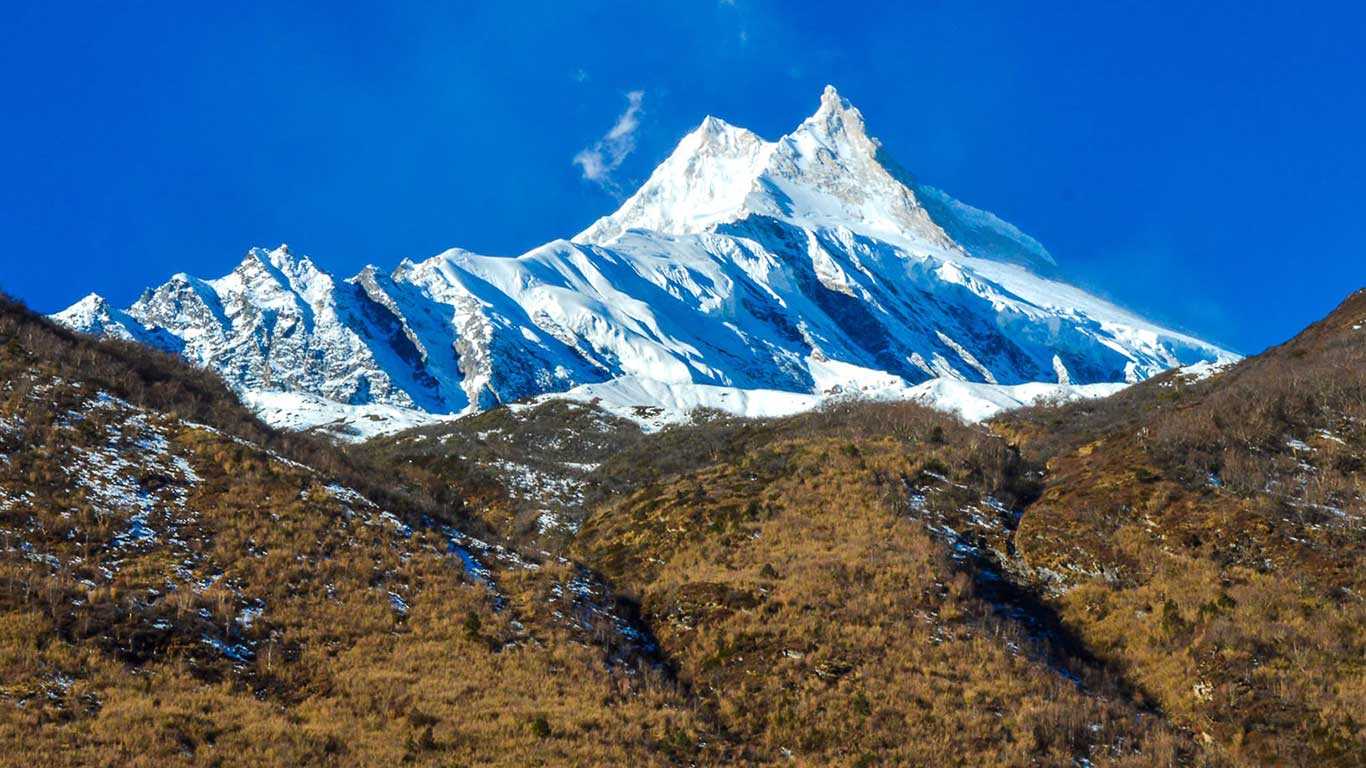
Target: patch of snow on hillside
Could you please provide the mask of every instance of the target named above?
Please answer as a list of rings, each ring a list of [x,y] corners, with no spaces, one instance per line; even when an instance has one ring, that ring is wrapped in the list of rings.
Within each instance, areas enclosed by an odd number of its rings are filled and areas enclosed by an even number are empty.
[[[159,536],[152,526],[153,514],[165,519],[169,511],[183,509],[189,494],[189,487],[200,479],[184,458],[173,454],[162,428],[153,422],[147,413],[118,398],[100,392],[82,408],[68,412],[66,420],[68,430],[83,421],[95,410],[114,410],[117,420],[106,427],[106,443],[96,448],[73,447],[75,456],[65,469],[78,485],[86,489],[89,499],[96,508],[106,513],[127,514],[127,527],[113,538],[112,545],[120,548],[155,542]],[[154,492],[149,491],[139,479],[150,472],[174,479]]]
[[[632,375],[597,384],[583,385],[563,393],[544,395],[534,400],[533,404],[555,399],[563,399],[594,404],[615,415],[634,421],[647,431],[656,431],[666,426],[689,421],[694,411],[708,409],[717,410],[734,415],[753,418],[785,416],[812,409],[822,401],[814,395],[772,390],[748,390],[712,385],[664,382]]]
[[[908,397],[931,407],[956,414],[968,422],[980,422],[991,418],[1004,411],[1036,404],[1042,401],[1068,402],[1073,400],[1105,397],[1124,389],[1128,384],[1114,383],[1070,385],[1042,382],[1008,385],[975,383],[949,378],[940,378],[925,382],[909,390]]]
[[[277,428],[299,431],[316,430],[349,442],[360,442],[371,438],[433,423],[451,417],[432,414],[419,410],[375,403],[352,405],[335,402],[319,396],[296,392],[264,391],[248,391],[242,393],[243,400],[260,419]]]
[[[1201,381],[1207,379],[1230,368],[1237,361],[1217,361],[1213,362],[1203,362],[1180,367],[1178,371],[1178,375],[1190,382]]]

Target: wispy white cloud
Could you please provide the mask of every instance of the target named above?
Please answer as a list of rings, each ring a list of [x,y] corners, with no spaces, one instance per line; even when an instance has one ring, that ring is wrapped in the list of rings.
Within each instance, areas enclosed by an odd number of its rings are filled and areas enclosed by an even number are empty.
[[[591,146],[585,148],[575,155],[573,162],[581,168],[583,178],[598,184],[616,194],[619,189],[611,175],[634,150],[636,146],[635,136],[639,126],[639,120],[644,94],[644,90],[635,90],[626,94],[628,103],[626,108],[618,117],[611,129],[600,139]]]

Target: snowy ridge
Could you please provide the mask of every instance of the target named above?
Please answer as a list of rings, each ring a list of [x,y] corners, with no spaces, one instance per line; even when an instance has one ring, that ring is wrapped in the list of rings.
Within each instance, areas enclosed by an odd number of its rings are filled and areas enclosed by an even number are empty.
[[[1155,325],[1064,282],[1054,259],[1042,245],[1007,222],[915,181],[868,135],[861,112],[828,87],[815,114],[775,142],[708,116],[619,208],[569,240],[555,240],[516,257],[491,257],[456,249],[385,272],[372,266],[342,281],[286,248],[251,250],[232,273],[209,281],[178,274],[121,312],[94,295],[53,317],[75,329],[148,343],[217,370],[272,425],[322,428],[352,439],[553,393],[672,413],[703,405],[751,415],[775,415],[851,392],[944,399],[967,418],[1021,401],[1010,388],[1038,381],[1057,387],[1137,381],[1172,367],[1237,359],[1226,350]]]

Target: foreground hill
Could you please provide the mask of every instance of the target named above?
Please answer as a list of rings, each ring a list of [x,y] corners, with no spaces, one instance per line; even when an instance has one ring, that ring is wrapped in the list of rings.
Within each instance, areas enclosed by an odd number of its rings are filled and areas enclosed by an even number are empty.
[[[366,436],[549,393],[571,392],[632,406],[677,410],[700,404],[750,416],[785,415],[817,406],[827,395],[853,392],[915,398],[965,411],[962,402],[1000,404],[1016,397],[1009,385],[1045,383],[1057,386],[1135,382],[1174,366],[1236,357],[1211,344],[1159,326],[1070,285],[1044,247],[1006,222],[916,181],[869,135],[860,111],[828,87],[816,112],[774,142],[709,116],[619,209],[570,240],[555,240],[511,259],[453,250],[390,270],[368,267],[346,280],[286,248],[252,249],[231,273],[208,280],[180,273],[121,311],[94,294],[53,317],[74,329],[146,343],[215,370],[274,426],[323,427],[340,435]]]
[[[1362,637],[1363,459],[1366,454],[1366,294],[1360,293],[1293,341],[1236,365],[1169,372],[1103,400],[1038,407],[975,426],[911,402],[833,402],[812,413],[756,421],[715,412],[651,433],[590,403],[556,401],[501,409],[342,449],[264,427],[212,375],[137,345],[73,335],[7,302],[0,309],[0,731],[4,760],[15,764],[818,765],[1359,765],[1366,751],[1359,714],[1366,703]]]
[[[1188,737],[1136,701],[1122,682],[1075,644],[1045,608],[1003,582],[1001,572],[955,535],[974,519],[1006,536],[1034,489],[1026,467],[1000,440],[913,404],[857,404],[767,423],[721,421],[669,432],[603,465],[603,481],[617,481],[617,492],[592,511],[569,547],[574,556],[640,597],[642,616],[690,689],[764,762],[782,762],[789,754],[810,765],[1067,764],[1163,765],[1190,759],[1198,750]]]
[[[274,434],[252,419],[216,378],[131,344],[97,343],[58,328],[7,301],[0,305],[0,748],[4,765],[131,765],[622,764],[667,764],[676,745],[702,742],[688,701],[659,670],[641,632],[617,615],[601,585],[567,563],[530,561],[465,535],[434,501],[388,495],[372,484],[362,486],[375,500],[340,482],[371,474],[328,447]]]
[[[481,544],[463,531],[473,526],[497,535],[497,516],[480,523],[481,499],[448,515],[420,474],[398,474],[301,438],[275,435],[252,419],[212,377],[136,346],[77,337],[6,303],[0,322],[5,390],[0,622],[5,687],[0,693],[0,739],[14,764],[643,764],[787,763],[869,765],[884,759],[938,762],[948,753],[973,762],[1159,764],[1194,750],[1188,738],[1134,705],[1098,668],[996,610],[964,564],[898,503],[893,472],[945,477],[946,505],[1012,503],[1010,456],[995,439],[912,404],[764,422],[725,419],[646,437],[598,468],[611,482],[567,550],[588,565]],[[388,478],[385,486],[348,487],[349,477]],[[829,514],[830,499],[865,499]],[[703,555],[713,570],[685,568]],[[650,524],[621,526],[644,513]]]

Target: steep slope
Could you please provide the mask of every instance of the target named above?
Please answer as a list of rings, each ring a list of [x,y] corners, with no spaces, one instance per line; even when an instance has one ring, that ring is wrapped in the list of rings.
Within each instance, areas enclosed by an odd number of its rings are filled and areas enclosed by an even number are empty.
[[[1024,469],[1002,443],[919,405],[899,403],[846,405],[780,420],[750,421],[724,419],[667,430],[610,459],[591,478],[612,490],[593,509],[569,548],[576,557],[640,595],[642,612],[685,683],[716,711],[728,730],[750,744],[754,760],[816,765],[992,765],[1167,764],[1191,759],[1196,747],[1160,719],[1134,706],[1123,688],[1042,619],[1037,622],[999,588],[1000,575],[979,568],[946,533],[968,519],[993,520],[1004,531],[1013,521],[1012,511],[1030,489]]]
[[[722,762],[697,744],[716,741],[656,662],[642,634],[599,582],[567,561],[534,562],[461,533],[447,512],[460,509],[372,485],[384,478],[324,445],[296,436],[276,436],[252,418],[215,377],[136,345],[78,337],[0,299],[0,765],[442,765],[613,764],[670,765],[682,760]],[[366,494],[340,481],[354,475],[370,478]]]
[[[1013,542],[1020,569],[1047,586],[1061,615],[1098,654],[1120,667],[1168,713],[1201,733],[1213,754],[1236,765],[1360,765],[1366,753],[1360,713],[1366,708],[1363,562],[1366,558],[1366,290],[1358,290],[1330,315],[1285,344],[1223,370],[1205,368],[1171,372],[1101,401],[1022,411],[992,425],[1048,467],[1042,497],[1026,509]]]
[[[588,405],[553,401],[523,409],[503,409],[382,439],[351,449],[390,466],[403,481],[476,488],[475,513],[530,544],[571,554],[639,600],[640,613],[685,689],[741,765],[919,765],[1170,765],[1194,757],[1198,747],[1159,716],[1134,705],[1127,690],[1071,643],[1049,618],[1027,613],[1028,601],[997,588],[1003,577],[962,555],[972,548],[946,534],[972,520],[993,520],[1003,537],[1014,523],[1013,509],[1034,491],[1027,466],[991,435],[913,403],[845,404],[781,419],[751,420],[717,416],[647,434]]]
[[[359,435],[410,425],[421,415],[467,413],[522,399],[625,379],[646,381],[634,406],[671,408],[707,387],[813,396],[854,393],[906,398],[909,388],[938,378],[983,386],[982,404],[1010,402],[1012,397],[993,388],[1042,381],[1071,386],[1138,381],[1174,366],[1235,358],[1213,345],[1161,328],[1060,281],[1055,261],[1041,245],[1009,224],[911,179],[868,134],[860,112],[828,87],[817,111],[788,135],[772,142],[708,116],[621,207],[569,241],[555,240],[515,258],[481,256],[457,248],[385,274],[372,267],[342,282],[282,248],[252,251],[232,274],[207,282],[179,274],[120,314],[95,297],[55,316],[73,328],[148,342],[215,369],[277,423],[290,416],[282,401],[297,406],[292,425],[310,426],[341,418]],[[717,402],[772,400],[773,395],[753,394]],[[943,387],[930,386],[919,392],[932,402]]]

